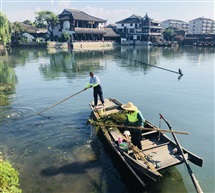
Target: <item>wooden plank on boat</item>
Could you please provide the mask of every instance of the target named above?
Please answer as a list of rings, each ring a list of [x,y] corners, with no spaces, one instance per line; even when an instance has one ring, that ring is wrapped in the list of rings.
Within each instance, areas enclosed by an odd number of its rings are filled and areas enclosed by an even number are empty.
[[[159,131],[148,131],[150,132],[145,132],[140,135],[143,136],[144,136],[156,133]]]
[[[110,128],[109,131],[109,132],[115,141],[118,141],[119,136],[122,140],[123,136],[122,133],[117,129]]]
[[[141,143],[142,147],[151,146],[152,145],[156,145],[154,142],[148,139],[145,139],[141,141]]]
[[[184,162],[182,157],[179,155],[176,157],[172,157],[169,159],[164,160],[161,162],[160,163],[160,167],[158,169],[160,170],[165,168],[169,168],[167,167],[172,166],[180,164]],[[185,156],[188,157],[188,155]]]
[[[95,116],[97,120],[98,119],[103,116],[107,116],[111,114],[117,113],[121,110],[123,109],[120,109],[121,106],[119,102],[115,99],[107,98],[109,99],[105,98],[107,99],[104,99],[104,107],[100,101],[99,101],[97,106],[95,108],[94,106],[94,102],[93,100],[90,104],[90,106],[94,114],[94,118]]]
[[[171,142],[164,142],[166,143],[162,143],[158,145],[156,144],[151,145],[153,146],[148,146],[144,148],[141,149],[144,151],[157,148],[161,146],[164,146],[169,144]]]

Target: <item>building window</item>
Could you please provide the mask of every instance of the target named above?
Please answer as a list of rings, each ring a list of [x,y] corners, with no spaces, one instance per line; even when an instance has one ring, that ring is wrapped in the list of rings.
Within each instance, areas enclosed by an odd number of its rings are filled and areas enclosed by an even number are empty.
[[[131,26],[133,26],[132,22],[130,25]]]
[[[60,22],[60,29],[63,29],[63,22]]]
[[[124,24],[121,24],[121,26],[124,26]]]

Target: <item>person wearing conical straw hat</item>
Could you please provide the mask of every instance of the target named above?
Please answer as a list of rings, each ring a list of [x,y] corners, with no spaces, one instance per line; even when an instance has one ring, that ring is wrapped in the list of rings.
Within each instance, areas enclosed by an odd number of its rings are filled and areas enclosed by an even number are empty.
[[[140,149],[142,149],[141,142],[141,133],[142,133],[140,129],[129,128],[129,126],[136,127],[144,127],[144,125],[145,119],[144,119],[142,114],[138,109],[132,102],[128,102],[127,104],[123,104],[121,107],[128,112],[126,118],[125,122],[124,120],[124,125],[127,126],[131,134],[131,139],[132,143]]]

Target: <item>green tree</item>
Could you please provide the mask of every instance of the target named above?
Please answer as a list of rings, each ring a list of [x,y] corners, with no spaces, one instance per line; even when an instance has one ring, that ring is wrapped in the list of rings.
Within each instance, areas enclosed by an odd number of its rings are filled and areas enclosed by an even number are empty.
[[[63,32],[62,37],[62,41],[68,41],[70,39],[70,35],[66,32]]]
[[[25,20],[24,22],[23,20],[23,23],[31,26],[34,26],[34,23],[33,22],[29,20]]]
[[[164,39],[169,41],[173,39],[172,38],[176,35],[175,34],[173,29],[166,29],[166,31],[165,29],[163,33]]]
[[[22,41],[22,33],[23,33],[25,29],[23,27],[20,22],[14,22],[12,26],[13,34],[13,42],[18,42]]]
[[[50,38],[53,39],[53,31],[55,27],[59,22],[59,19],[57,15],[52,12],[48,11],[41,11],[36,13],[36,17],[35,21],[36,27],[41,28],[47,28],[48,31],[50,35]]]
[[[0,43],[4,45],[5,45],[11,41],[11,25],[6,16],[4,13],[0,12]]]

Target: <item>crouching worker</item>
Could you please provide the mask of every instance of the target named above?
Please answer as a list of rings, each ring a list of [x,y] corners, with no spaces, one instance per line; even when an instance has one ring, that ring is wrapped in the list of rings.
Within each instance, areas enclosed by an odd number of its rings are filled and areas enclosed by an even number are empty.
[[[137,107],[132,104],[134,103],[129,102],[128,103],[121,106],[124,109],[128,112],[127,115],[126,119],[124,123],[125,126],[127,126],[129,131],[130,131],[131,135],[131,139],[132,143],[140,149],[142,149],[141,142],[141,137],[142,131],[140,129],[136,128],[129,128],[129,126],[136,127],[144,127],[144,124],[145,120],[142,115],[142,114],[138,109]]]

